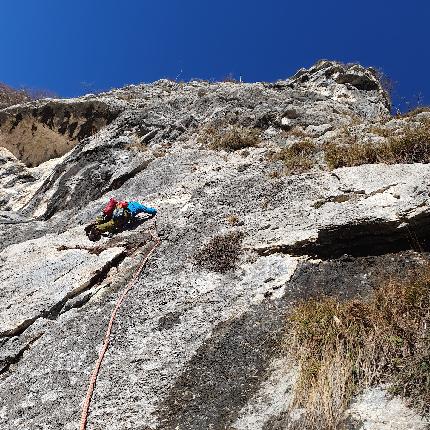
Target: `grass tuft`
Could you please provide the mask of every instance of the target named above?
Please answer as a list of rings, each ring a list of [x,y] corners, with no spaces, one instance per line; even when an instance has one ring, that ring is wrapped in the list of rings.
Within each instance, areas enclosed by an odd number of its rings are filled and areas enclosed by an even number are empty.
[[[406,163],[430,163],[430,122],[424,122],[418,127],[414,127],[410,126],[405,129],[402,135],[389,137],[385,143],[375,144],[368,143],[362,144],[358,143],[344,144],[339,144],[335,143],[327,145],[325,149],[325,161],[330,169],[366,164],[381,163],[391,164]]]
[[[270,156],[272,161],[282,161],[285,167],[287,174],[299,174],[309,170],[315,165],[315,161],[314,156],[317,150],[315,144],[309,138],[301,141],[293,143],[292,145]]]
[[[213,271],[223,273],[235,268],[240,256],[242,245],[243,233],[236,231],[221,235],[215,236],[194,255],[194,258],[198,266]]]
[[[216,127],[212,125],[204,128],[200,134],[199,141],[206,144],[210,149],[221,150],[225,150],[230,152],[246,148],[259,146],[260,141],[259,132],[257,129],[242,127],[235,125],[230,125],[224,129]]]
[[[240,221],[239,217],[235,214],[230,214],[226,219],[227,223],[231,225],[232,226],[238,225]]]
[[[340,145],[336,143],[326,145],[324,157],[328,167],[332,169],[343,167],[356,166],[364,164],[371,164],[380,162],[381,148],[371,144],[366,144],[354,143],[347,145]]]

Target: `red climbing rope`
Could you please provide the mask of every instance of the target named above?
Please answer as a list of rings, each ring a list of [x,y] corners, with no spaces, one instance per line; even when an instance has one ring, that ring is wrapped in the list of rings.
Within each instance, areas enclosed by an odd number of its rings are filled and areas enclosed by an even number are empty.
[[[108,347],[113,324],[116,317],[117,313],[129,291],[130,291],[141,273],[146,263],[157,247],[162,242],[158,236],[155,222],[154,220],[155,235],[151,232],[151,234],[154,244],[145,256],[138,268],[122,293],[119,297],[113,310],[111,316],[104,338],[104,342],[97,361],[93,370],[89,383],[89,385],[83,406],[81,417],[79,430],[86,430],[87,420],[88,420],[89,408],[96,382],[103,359]]]

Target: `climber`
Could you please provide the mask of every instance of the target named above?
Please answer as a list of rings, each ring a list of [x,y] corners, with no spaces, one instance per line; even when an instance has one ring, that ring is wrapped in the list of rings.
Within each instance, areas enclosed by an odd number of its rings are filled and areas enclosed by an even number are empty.
[[[124,201],[118,201],[112,197],[102,211],[101,215],[96,217],[96,222],[89,225],[85,228],[86,233],[89,239],[93,241],[98,241],[103,233],[113,234],[113,232],[122,230],[127,227],[127,225],[131,223],[139,213],[145,213],[155,217],[157,210],[154,208],[148,207],[136,201],[132,201],[128,202]]]

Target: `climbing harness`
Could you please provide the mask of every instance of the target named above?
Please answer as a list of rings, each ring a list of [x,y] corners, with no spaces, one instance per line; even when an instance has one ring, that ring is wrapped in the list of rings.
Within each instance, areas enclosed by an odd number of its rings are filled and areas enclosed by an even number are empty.
[[[154,252],[156,248],[160,245],[161,241],[158,235],[156,225],[156,220],[154,220],[154,228],[155,234],[150,232],[152,239],[154,243],[145,256],[131,279],[123,291],[120,295],[112,312],[104,338],[104,343],[90,378],[88,389],[83,405],[80,423],[79,430],[86,430],[90,404],[97,379],[104,356],[108,348],[112,329],[118,311],[127,295],[140,275],[146,263]]]

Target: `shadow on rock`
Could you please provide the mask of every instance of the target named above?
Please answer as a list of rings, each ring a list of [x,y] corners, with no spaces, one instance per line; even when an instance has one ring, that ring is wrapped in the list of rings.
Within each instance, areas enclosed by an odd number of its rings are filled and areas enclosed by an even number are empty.
[[[259,305],[239,318],[219,324],[211,337],[199,349],[173,387],[168,397],[159,408],[160,422],[159,429],[225,429],[235,421],[240,411],[258,389],[266,375],[269,363],[279,352],[281,338],[285,328],[285,307],[273,302],[266,301]]]

